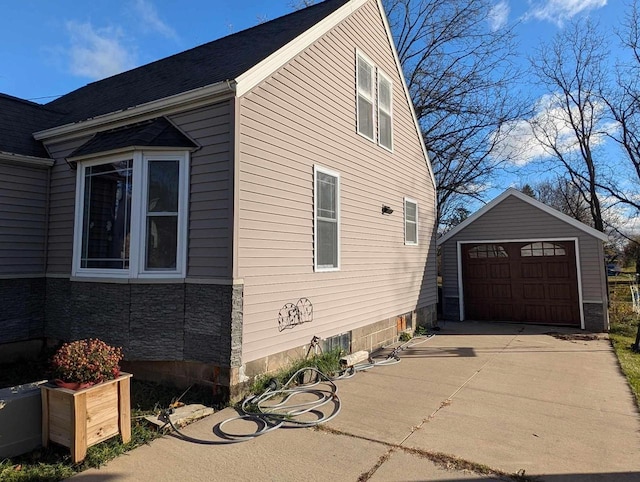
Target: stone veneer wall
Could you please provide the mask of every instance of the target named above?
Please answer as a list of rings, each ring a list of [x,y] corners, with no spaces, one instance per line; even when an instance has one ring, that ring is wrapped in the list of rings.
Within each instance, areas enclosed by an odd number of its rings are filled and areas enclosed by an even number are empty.
[[[444,320],[453,321],[460,321],[459,301],[459,297],[445,297],[443,301],[443,313],[442,315]]]
[[[585,330],[593,332],[605,332],[609,331],[609,325],[608,314],[602,303],[583,303],[584,316],[585,320]]]
[[[45,337],[45,278],[19,278],[17,279],[0,279],[0,343],[7,343],[37,339]]]
[[[170,362],[185,361],[208,364],[223,367],[240,366],[242,339],[242,286],[178,283],[159,284],[82,282],[65,279],[48,278],[46,284],[46,317],[44,334],[49,338],[64,340],[98,337],[111,344],[122,346],[128,361],[155,361]]]

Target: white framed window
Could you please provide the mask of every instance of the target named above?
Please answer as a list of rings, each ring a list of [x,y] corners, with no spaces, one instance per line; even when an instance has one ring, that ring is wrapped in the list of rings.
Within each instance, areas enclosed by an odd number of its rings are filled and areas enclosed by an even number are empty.
[[[378,72],[378,117],[378,144],[383,147],[391,151],[393,147],[392,110],[393,87],[391,80],[384,75],[379,69]]]
[[[314,271],[335,271],[340,270],[340,174],[318,166],[314,166]]]
[[[356,56],[357,60],[356,76],[357,94],[357,132],[367,138],[375,142],[375,120],[374,116],[375,74],[375,69],[373,63],[366,58],[362,53],[358,52]]]
[[[404,219],[405,245],[418,245],[418,205],[417,201],[404,197]]]
[[[185,277],[186,263],[189,151],[162,151],[136,150],[125,154],[78,162],[73,255],[73,276],[125,278],[166,278]]]

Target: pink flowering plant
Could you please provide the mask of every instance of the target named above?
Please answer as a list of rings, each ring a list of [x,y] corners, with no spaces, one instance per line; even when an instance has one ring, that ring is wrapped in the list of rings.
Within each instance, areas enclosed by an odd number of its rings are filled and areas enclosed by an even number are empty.
[[[120,373],[119,363],[123,357],[122,349],[118,347],[113,347],[98,339],[85,339],[66,343],[60,347],[51,360],[54,378],[62,381],[90,385],[117,378]]]

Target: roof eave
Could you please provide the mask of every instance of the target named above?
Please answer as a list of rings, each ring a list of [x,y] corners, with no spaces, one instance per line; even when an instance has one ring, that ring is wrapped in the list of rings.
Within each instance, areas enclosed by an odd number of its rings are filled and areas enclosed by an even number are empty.
[[[53,139],[84,132],[106,124],[113,124],[126,119],[128,122],[133,117],[151,116],[171,108],[184,105],[189,105],[206,100],[222,98],[231,94],[235,95],[236,80],[226,80],[220,82],[145,103],[80,121],[36,132],[32,135],[36,140],[47,141]]]
[[[51,167],[55,162],[53,159],[36,157],[34,156],[23,155],[4,151],[0,151],[0,161],[6,161],[16,163],[29,165],[39,167]]]

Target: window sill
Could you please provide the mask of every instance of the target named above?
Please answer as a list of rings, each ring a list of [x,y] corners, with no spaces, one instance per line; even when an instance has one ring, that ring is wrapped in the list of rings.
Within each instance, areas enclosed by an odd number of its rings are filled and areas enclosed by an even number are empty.
[[[122,284],[185,284],[185,278],[183,277],[150,278],[131,278],[109,277],[83,276],[76,276],[78,275],[68,278],[73,282],[109,283]]]

